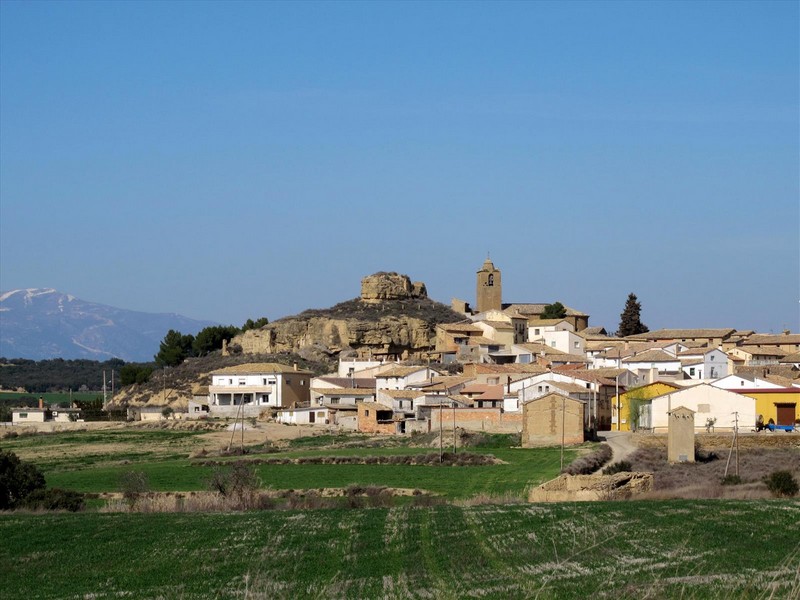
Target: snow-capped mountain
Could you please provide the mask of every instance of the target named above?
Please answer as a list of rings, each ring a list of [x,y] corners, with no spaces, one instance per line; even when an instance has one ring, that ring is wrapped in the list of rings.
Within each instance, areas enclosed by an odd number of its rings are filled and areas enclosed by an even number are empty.
[[[171,328],[186,334],[195,334],[205,327],[216,323],[191,319],[177,314],[162,314],[138,312],[85,301],[52,289],[22,289],[0,293],[0,356],[8,358],[26,358],[38,360],[51,358],[104,360],[115,357],[128,361],[150,361],[158,351],[160,341]]]

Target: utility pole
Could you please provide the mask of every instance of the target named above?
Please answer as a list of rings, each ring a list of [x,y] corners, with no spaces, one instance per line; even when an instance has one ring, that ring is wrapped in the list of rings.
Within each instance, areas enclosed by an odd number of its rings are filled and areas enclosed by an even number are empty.
[[[456,448],[456,405],[454,400],[451,399],[453,412],[452,411],[453,434],[453,452],[455,455],[457,451]]]
[[[443,404],[440,399],[440,432],[439,430],[440,436],[440,463],[444,462],[443,461],[443,427],[442,423],[443,419]]]
[[[739,476],[739,462],[738,439],[738,412],[734,412],[735,420],[734,431],[728,458],[727,459],[724,473],[724,477],[727,477],[732,453],[736,447],[736,475]]]
[[[560,462],[560,471],[563,471],[564,465],[564,455],[565,433],[565,397],[562,396],[562,434],[561,439]]]
[[[103,370],[103,407],[104,409],[107,405],[106,386],[106,372],[107,371]]]
[[[617,430],[620,431],[621,429],[621,418],[619,390],[619,378],[620,374],[618,373],[615,379],[616,404],[617,422]]]

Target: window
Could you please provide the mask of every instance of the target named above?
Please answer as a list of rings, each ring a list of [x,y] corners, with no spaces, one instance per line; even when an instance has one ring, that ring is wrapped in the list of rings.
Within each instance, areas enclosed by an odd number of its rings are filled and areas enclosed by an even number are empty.
[[[19,413],[19,417],[22,419],[24,419],[28,418],[28,413]]]
[[[495,385],[499,384],[499,377],[489,377],[491,378],[487,378],[487,383],[490,385]]]
[[[710,355],[709,359],[710,361],[714,361],[714,355],[712,355],[714,354]]]
[[[368,417],[369,417],[369,413],[370,414],[368,409],[366,410],[365,411],[365,416]]]
[[[534,335],[540,335],[540,329],[536,328],[538,329],[534,329]]]
[[[264,385],[266,386],[267,384],[267,380],[266,378],[262,378],[263,384]]]
[[[551,347],[555,347],[554,348],[556,347],[556,342],[554,341],[551,342]]]
[[[232,378],[229,378],[229,385],[232,385],[233,383],[233,382]]]
[[[489,274],[487,284],[490,287],[494,285],[494,278],[493,274]]]
[[[575,349],[579,349],[580,346],[579,341],[575,341],[574,343],[574,347]]]
[[[291,385],[291,380],[290,378],[286,378],[286,385]]]
[[[543,386],[539,385],[538,388],[538,392],[542,392],[543,390]]]
[[[340,400],[340,398],[336,397],[332,397],[331,400],[331,404],[339,404]]]
[[[305,385],[305,380],[300,380],[300,385],[303,386]]]
[[[240,386],[244,386],[246,383],[246,379],[244,378],[239,378],[238,381],[238,385]]]
[[[695,368],[693,367],[692,366],[689,370],[689,373],[691,377],[695,376]]]

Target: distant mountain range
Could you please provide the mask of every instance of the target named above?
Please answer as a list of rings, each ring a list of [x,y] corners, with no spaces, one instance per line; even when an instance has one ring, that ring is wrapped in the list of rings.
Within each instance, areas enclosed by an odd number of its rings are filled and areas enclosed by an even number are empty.
[[[37,360],[53,358],[105,360],[114,357],[129,361],[151,361],[158,351],[160,342],[171,328],[186,334],[195,334],[202,329],[217,323],[192,319],[176,314],[143,313],[85,301],[53,289],[22,289],[0,293],[0,356],[8,358],[27,358]]]

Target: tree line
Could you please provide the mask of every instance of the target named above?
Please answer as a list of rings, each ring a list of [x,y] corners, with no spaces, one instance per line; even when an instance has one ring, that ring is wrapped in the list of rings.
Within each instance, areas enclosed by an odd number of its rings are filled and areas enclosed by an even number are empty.
[[[225,326],[221,325],[206,327],[195,336],[188,334],[183,334],[176,330],[169,330],[160,344],[159,352],[153,357],[157,366],[175,366],[182,363],[188,357],[201,357],[221,349],[224,341],[229,340],[235,336],[248,330],[260,328],[270,323],[265,316],[256,320],[248,319],[242,327],[230,325]]]
[[[110,388],[112,370],[118,375],[126,365],[124,361],[116,358],[105,361],[97,361],[85,359],[64,360],[59,358],[36,361],[27,359],[14,359],[0,358],[0,385],[3,389],[10,390],[24,389],[27,393],[35,393],[77,391],[94,391],[101,390],[103,385],[103,371],[107,376],[107,384]]]

